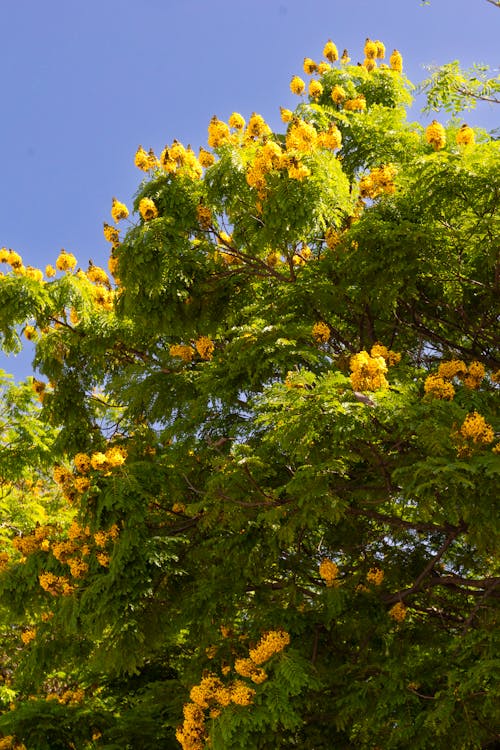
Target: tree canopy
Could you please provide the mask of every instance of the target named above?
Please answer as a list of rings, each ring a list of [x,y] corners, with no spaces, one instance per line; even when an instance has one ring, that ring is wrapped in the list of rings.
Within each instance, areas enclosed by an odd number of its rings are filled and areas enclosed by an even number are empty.
[[[328,40],[320,64],[309,58],[289,85],[300,101],[294,111],[281,108],[282,132],[273,132],[260,114],[210,120],[207,145],[197,153],[176,140],[157,155],[139,146],[134,161],[144,175],[131,208],[115,197],[103,232],[110,245],[109,267],[80,268],[73,253],[63,250],[44,270],[25,266],[18,252],[2,248],[0,260],[10,270],[0,277],[0,337],[5,351],[16,351],[24,338],[34,342],[36,377],[16,386],[5,381],[0,454],[2,513],[0,748],[103,750],[331,748],[483,748],[496,746],[500,736],[498,630],[499,576],[498,456],[500,143],[457,119],[423,126],[406,118],[412,90],[397,49],[384,65],[384,44],[367,39],[363,65],[355,65]]]

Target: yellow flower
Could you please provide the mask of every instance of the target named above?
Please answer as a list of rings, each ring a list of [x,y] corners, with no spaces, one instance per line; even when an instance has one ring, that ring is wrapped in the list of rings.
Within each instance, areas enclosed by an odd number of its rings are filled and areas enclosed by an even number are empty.
[[[389,611],[389,616],[397,622],[402,622],[405,620],[407,613],[407,607],[401,602],[397,602]]]
[[[323,50],[323,56],[331,62],[337,61],[339,57],[337,48],[335,44],[330,40],[328,40]]]
[[[107,460],[105,454],[101,452],[96,452],[90,457],[90,462],[92,469],[96,470],[100,470],[107,469]]]
[[[98,266],[91,265],[88,270],[86,275],[89,280],[93,282],[100,283],[108,284],[109,280],[106,271],[102,268]]]
[[[197,339],[195,343],[195,347],[198,353],[202,359],[207,360],[212,359],[213,353],[215,347],[213,342],[210,338],[205,336],[202,336]]]
[[[215,158],[213,154],[200,146],[199,152],[198,159],[202,167],[206,168],[212,166],[215,162]]]
[[[73,254],[69,253],[62,249],[56,261],[56,268],[61,271],[65,271],[74,269],[77,264],[77,259]]]
[[[250,658],[256,665],[260,665],[270,659],[273,655],[282,651],[290,642],[290,635],[285,631],[281,630],[279,631],[270,631],[262,637],[254,649],[250,649],[249,654]]]
[[[50,264],[48,264],[45,268],[45,275],[49,278],[53,278],[56,274],[56,269]]]
[[[318,134],[318,145],[324,148],[335,150],[341,147],[342,143],[342,136],[340,131],[334,123],[328,131]]]
[[[39,269],[32,266],[27,266],[26,269],[25,273],[27,278],[31,278],[39,282],[43,281],[43,272]]]
[[[436,120],[433,120],[431,124],[427,127],[425,132],[426,140],[435,150],[439,150],[443,148],[446,144],[446,135],[444,127]]]
[[[347,99],[343,104],[344,109],[347,111],[364,111],[366,108],[366,101],[364,95],[359,96],[352,99]]]
[[[281,120],[285,123],[289,123],[293,118],[293,113],[291,110],[281,107],[280,108],[280,112]]]
[[[216,148],[227,143],[230,139],[230,133],[228,125],[222,121],[221,121],[215,116],[213,116],[208,127],[208,145],[212,148]]]
[[[352,356],[350,362],[351,373],[350,378],[353,390],[360,391],[374,391],[389,387],[385,376],[387,369],[387,364],[382,356],[372,357],[364,350]]]
[[[324,75],[327,71],[331,69],[331,67],[328,63],[324,62],[322,62],[318,64],[317,70],[319,75]]]
[[[377,343],[372,346],[370,353],[372,357],[383,357],[389,367],[398,364],[401,359],[401,354],[388,349],[387,347],[379,343]]]
[[[310,175],[310,171],[308,167],[300,162],[298,161],[291,164],[288,168],[288,177],[295,180],[302,181]]]
[[[291,92],[297,95],[301,95],[305,89],[305,82],[298,76],[294,76],[290,82],[290,86]]]
[[[467,415],[459,431],[461,436],[467,440],[472,440],[473,443],[480,444],[486,444],[491,443],[494,439],[494,432],[492,426],[487,423],[483,416],[477,412],[473,412]]]
[[[389,59],[390,67],[393,70],[400,73],[402,72],[403,64],[402,56],[398,50],[394,49]]]
[[[348,53],[348,49],[344,49],[340,60],[342,64],[347,64],[349,63],[351,59]]]
[[[107,463],[110,468],[114,468],[122,465],[125,463],[127,456],[127,450],[120,446],[112,446],[105,451],[105,456]]]
[[[27,645],[36,637],[36,629],[32,628],[26,630],[21,633],[21,638],[24,644]]]
[[[134,160],[135,166],[136,166],[143,171],[147,171],[155,165],[151,164],[150,155],[140,145],[136,152]]]
[[[311,80],[310,84],[308,89],[310,97],[314,99],[318,99],[323,92],[323,86],[319,81],[315,80]]]
[[[128,209],[125,204],[120,202],[113,196],[112,202],[111,215],[116,224],[120,220],[128,217],[129,213]]]
[[[36,328],[30,325],[25,326],[25,327],[23,332],[26,339],[30,341],[35,340],[37,337],[37,333]]]
[[[311,153],[315,148],[317,140],[317,132],[314,126],[302,120],[296,120],[290,127],[286,136],[286,148],[290,151],[298,151],[302,153]]]
[[[459,145],[465,145],[463,146],[471,145],[475,143],[475,135],[473,129],[464,123],[458,131],[456,135],[456,143]]]
[[[242,130],[245,125],[245,120],[241,114],[233,112],[229,119],[228,123],[231,128],[238,130]]]
[[[435,374],[431,374],[426,379],[424,386],[425,393],[434,396],[435,398],[451,400],[454,398],[455,392],[454,386],[440,376]]]
[[[310,75],[316,71],[317,69],[317,64],[311,58],[305,57],[304,60],[303,65],[303,69],[305,74]]]
[[[90,480],[86,477],[77,477],[74,481],[74,487],[77,492],[81,494],[85,493],[90,487]]]
[[[245,133],[247,137],[252,138],[257,138],[261,136],[265,136],[270,135],[272,131],[265,121],[262,116],[256,113],[253,113],[250,118]]]
[[[319,343],[325,343],[329,340],[331,333],[329,326],[323,322],[318,322],[313,325],[312,332],[313,338]]]
[[[326,583],[327,587],[331,587],[335,585],[338,574],[338,566],[331,560],[326,558],[321,561],[319,568],[319,572],[320,576]]]
[[[363,67],[369,72],[373,71],[376,67],[376,63],[375,58],[370,58],[366,57],[363,63]]]
[[[377,43],[372,41],[371,39],[367,38],[365,42],[364,49],[365,58],[370,59],[374,59],[377,54]]]
[[[186,362],[190,362],[193,358],[194,354],[194,350],[191,346],[185,345],[171,345],[169,351],[170,355],[173,357],[179,358]]]
[[[115,246],[119,243],[119,230],[111,225],[104,222],[103,229],[103,233],[106,240],[111,243]]]
[[[155,204],[150,198],[145,197],[140,200],[139,207],[139,211],[144,221],[148,221],[157,217],[158,215],[158,210]]]
[[[379,40],[375,40],[374,44],[376,45],[376,58],[380,59],[384,59],[386,50],[385,49],[385,45]]]
[[[339,105],[347,96],[346,91],[341,86],[336,84],[332,89],[331,93],[331,97],[335,104]]]
[[[366,578],[367,582],[379,586],[383,582],[384,576],[384,571],[378,568],[373,568],[368,571]]]
[[[457,376],[461,377],[465,376],[467,372],[467,368],[465,364],[462,360],[451,360],[446,362],[441,362],[438,368],[438,375],[443,378],[451,379]]]

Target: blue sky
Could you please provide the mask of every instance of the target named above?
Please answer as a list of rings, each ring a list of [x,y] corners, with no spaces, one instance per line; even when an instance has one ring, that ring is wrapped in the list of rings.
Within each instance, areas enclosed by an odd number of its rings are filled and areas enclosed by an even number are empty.
[[[279,105],[293,108],[298,101],[287,88],[292,75],[301,72],[304,55],[318,60],[329,37],[342,49],[347,46],[353,61],[362,60],[365,36],[383,40],[389,53],[396,47],[403,53],[404,71],[414,83],[425,78],[424,65],[441,64],[458,58],[466,67],[477,61],[498,66],[500,11],[484,0],[434,0],[426,7],[418,0],[315,0],[209,0],[84,0],[6,0],[0,4],[1,56],[0,74],[3,109],[0,125],[2,176],[0,187],[0,244],[18,251],[26,264],[42,266],[54,261],[62,247],[74,253],[85,269],[89,258],[104,264],[109,247],[102,235],[102,221],[108,221],[112,195],[129,204],[142,175],[132,163],[138,143],[159,151],[175,138],[196,148],[206,144],[208,122],[214,113],[224,120],[235,110],[247,117],[256,110],[273,126],[280,128]],[[500,124],[500,107],[485,106],[465,116],[469,123],[492,129]],[[0,354],[0,367],[20,378],[30,373],[29,354],[6,358]],[[420,118],[418,107],[411,118]]]

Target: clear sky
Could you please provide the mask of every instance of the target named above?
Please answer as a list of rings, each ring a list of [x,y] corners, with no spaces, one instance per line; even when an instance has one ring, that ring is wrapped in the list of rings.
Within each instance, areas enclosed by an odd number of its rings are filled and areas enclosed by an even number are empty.
[[[8,246],[21,254],[25,263],[41,267],[54,262],[61,247],[73,252],[85,269],[89,259],[104,264],[109,247],[102,235],[102,221],[110,221],[111,198],[115,195],[129,205],[142,176],[132,162],[138,144],[160,150],[175,138],[195,148],[206,144],[208,122],[214,114],[225,120],[235,110],[247,117],[254,111],[261,113],[272,127],[280,128],[279,105],[293,108],[299,102],[287,88],[292,74],[301,74],[304,55],[319,60],[325,42],[331,37],[340,50],[347,46],[353,61],[362,61],[364,38],[382,39],[389,53],[396,47],[403,53],[404,71],[415,84],[426,76],[424,66],[459,59],[465,67],[479,61],[498,67],[500,11],[484,0],[432,0],[429,6],[416,0],[206,0],[4,0],[0,2],[1,56],[0,73],[3,110],[0,125],[2,160],[0,191],[0,246]],[[500,106],[487,105],[466,116],[467,123],[492,129],[500,125]],[[0,367],[20,378],[30,373],[29,356],[6,357],[0,354]],[[421,117],[416,107],[413,118]]]

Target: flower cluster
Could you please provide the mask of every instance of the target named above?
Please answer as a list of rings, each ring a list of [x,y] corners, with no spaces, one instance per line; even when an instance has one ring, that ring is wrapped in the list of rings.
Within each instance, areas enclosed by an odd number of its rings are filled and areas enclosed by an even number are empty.
[[[338,566],[331,560],[326,558],[321,561],[319,568],[319,573],[321,577],[326,583],[327,587],[331,587],[336,585],[338,576]]]
[[[468,366],[461,360],[451,360],[440,363],[437,374],[430,374],[426,379],[424,386],[425,393],[431,395],[435,398],[453,400],[455,393],[455,387],[451,381],[457,377],[468,389],[478,389],[485,376],[485,368],[480,362],[474,361]]]
[[[329,341],[331,333],[329,326],[323,322],[318,322],[313,325],[312,331],[312,335],[315,340],[319,343],[325,343]]]
[[[446,133],[444,128],[437,120],[433,120],[431,124],[426,128],[425,134],[426,140],[429,144],[433,146],[434,150],[438,150],[443,149],[446,144]]]
[[[465,123],[464,123],[458,131],[456,135],[456,141],[457,145],[466,146],[475,144],[475,135],[473,129]]]
[[[141,170],[147,172],[152,169],[158,166],[158,161],[152,149],[147,152],[139,145],[135,155],[134,162],[137,167]]]
[[[404,621],[406,617],[407,613],[407,607],[401,602],[397,602],[389,611],[389,616],[395,621],[399,623]]]
[[[116,224],[122,219],[128,218],[129,213],[128,209],[125,204],[119,201],[113,196],[112,201],[111,215]]]
[[[350,378],[352,387],[356,391],[376,391],[388,387],[388,383],[385,377],[387,370],[387,365],[385,359],[381,356],[371,356],[364,350],[352,356],[350,362],[351,373]]]
[[[243,658],[235,660],[234,668],[237,673],[242,676],[251,679],[255,684],[259,684],[267,679],[267,673],[261,667],[257,666],[253,660],[249,658]]]
[[[366,578],[367,582],[372,584],[379,587],[382,583],[384,578],[384,571],[378,568],[373,568],[368,571]]]
[[[463,457],[472,455],[473,449],[490,444],[495,438],[493,427],[488,423],[482,415],[475,411],[467,415],[459,429],[453,432],[452,437],[457,441],[458,456]]]
[[[180,358],[185,362],[190,362],[193,358],[195,353],[193,347],[188,345],[170,345],[169,352],[172,357]]]
[[[69,253],[62,249],[56,261],[56,268],[61,271],[65,271],[72,270],[76,267],[77,263],[76,257],[71,253]]]
[[[361,177],[359,185],[361,197],[367,197],[373,199],[384,193],[391,194],[395,192],[394,178],[396,173],[396,168],[390,164],[381,167],[372,169],[368,174]]]
[[[273,655],[282,651],[290,642],[290,636],[286,631],[281,630],[277,631],[270,631],[264,635],[254,649],[250,649],[249,654],[250,658],[256,665],[260,665],[270,659]]]
[[[158,210],[155,204],[152,199],[145,197],[140,200],[139,205],[139,211],[144,221],[150,221],[158,216]]]
[[[214,349],[214,343],[210,338],[205,336],[200,336],[195,342],[195,346],[196,350],[201,358],[205,360],[209,360],[212,358]]]

